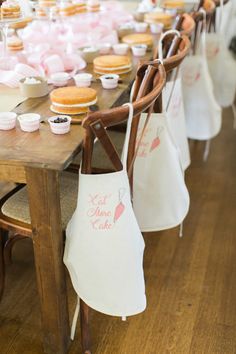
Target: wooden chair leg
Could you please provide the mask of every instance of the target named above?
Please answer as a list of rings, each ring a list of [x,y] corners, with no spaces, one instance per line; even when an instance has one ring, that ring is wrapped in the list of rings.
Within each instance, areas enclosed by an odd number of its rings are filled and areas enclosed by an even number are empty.
[[[5,281],[5,267],[4,256],[3,252],[5,241],[6,243],[6,238],[7,232],[4,230],[0,229],[0,301],[1,299],[3,294]]]
[[[82,352],[84,354],[91,354],[90,347],[91,345],[90,340],[89,321],[89,306],[82,301],[84,300],[80,300],[80,316],[81,332]]]
[[[20,240],[27,238],[28,237],[21,235],[17,234],[13,234],[15,235],[9,237],[6,241],[5,243],[3,252],[5,264],[11,264],[12,260],[12,250],[15,243]]]

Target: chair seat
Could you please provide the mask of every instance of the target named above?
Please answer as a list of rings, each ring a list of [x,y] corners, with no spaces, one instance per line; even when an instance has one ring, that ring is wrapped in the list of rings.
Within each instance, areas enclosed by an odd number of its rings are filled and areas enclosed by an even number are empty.
[[[76,207],[78,190],[78,175],[73,173],[67,172],[63,172],[60,182],[60,196],[61,204],[62,226],[64,230],[69,221]],[[18,191],[7,200],[2,207],[2,213],[8,217],[29,224],[31,224],[27,191],[27,187],[24,187]],[[114,168],[111,163],[104,151],[100,143],[97,142],[94,148],[93,159],[92,163],[94,167],[102,169],[112,169]],[[125,137],[125,133],[114,131],[109,131],[109,135],[117,150],[119,156],[121,156]],[[81,155],[79,154],[76,158],[76,162],[80,163]]]
[[[60,201],[61,205],[62,225],[64,230],[69,221],[76,207],[77,202],[78,186],[78,175],[73,173],[63,172],[60,181]],[[24,187],[10,197],[2,206],[2,213],[7,216],[16,220],[29,224],[31,224],[27,191],[27,187]]]

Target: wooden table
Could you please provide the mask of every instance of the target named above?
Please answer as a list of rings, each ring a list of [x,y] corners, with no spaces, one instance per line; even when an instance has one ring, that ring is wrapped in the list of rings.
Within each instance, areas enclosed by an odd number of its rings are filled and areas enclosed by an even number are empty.
[[[10,131],[0,131],[0,180],[27,183],[33,236],[33,242],[39,298],[40,296],[44,349],[46,353],[57,354],[67,353],[70,341],[69,336],[69,321],[63,260],[63,237],[61,221],[59,180],[60,172],[66,168],[80,150],[83,138],[83,128],[79,125],[73,125],[69,134],[58,136],[51,133],[48,123],[41,123],[39,131],[32,133],[22,132],[19,127]],[[128,74],[122,76],[122,82],[116,90],[103,90],[100,83],[97,81],[91,86],[98,91],[98,109],[108,108],[120,102],[131,83],[135,75],[137,60],[135,61],[133,71]],[[15,109],[16,113],[36,112],[41,114],[44,119],[52,115],[49,109],[50,105],[49,96],[43,98],[29,99],[21,104]],[[85,71],[92,71],[91,67]]]

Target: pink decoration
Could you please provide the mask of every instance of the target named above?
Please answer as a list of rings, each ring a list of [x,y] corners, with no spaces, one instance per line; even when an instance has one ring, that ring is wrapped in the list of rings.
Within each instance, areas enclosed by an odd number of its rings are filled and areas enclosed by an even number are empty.
[[[159,146],[160,142],[160,141],[159,137],[157,137],[153,139],[150,149],[150,153],[152,151]]]

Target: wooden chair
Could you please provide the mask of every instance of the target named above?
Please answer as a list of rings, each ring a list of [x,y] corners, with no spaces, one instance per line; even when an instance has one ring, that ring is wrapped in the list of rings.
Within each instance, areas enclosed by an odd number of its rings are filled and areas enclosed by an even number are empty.
[[[171,73],[171,71],[178,67],[182,61],[188,53],[191,45],[190,41],[186,35],[181,36],[180,40],[173,35],[171,35],[172,43],[170,48],[163,62],[167,75]],[[110,171],[112,168],[110,161],[104,153],[101,146],[98,142],[94,148],[93,160],[93,164],[97,169],[99,171]],[[159,64],[158,57],[158,52],[156,51],[154,55],[156,58],[152,61],[142,63],[137,71],[135,88],[133,96],[134,101],[137,97],[137,93],[141,84],[147,67],[151,64],[155,66]],[[120,156],[121,154],[125,135],[124,131],[113,130],[109,130],[109,134],[117,149]],[[133,123],[131,133],[131,140],[135,139],[137,132],[139,117]],[[160,112],[161,108],[160,104],[161,100],[156,100],[154,108],[155,112]],[[134,141],[132,141],[130,147],[131,151],[134,147]],[[131,160],[127,161],[130,165]],[[134,150],[131,152],[134,153]]]
[[[27,186],[18,185],[16,189],[12,191],[3,198],[0,203],[0,240],[1,244],[0,261],[0,294],[2,294],[4,285],[4,267],[5,265],[4,258],[10,258],[12,247],[16,241],[27,237],[33,240],[27,195]],[[108,127],[122,122],[128,119],[129,108],[126,106],[92,113],[82,122],[85,129],[85,135],[83,147],[82,169],[83,173],[91,173],[95,171],[92,168],[92,159],[95,134],[99,134],[99,130],[94,129],[94,124],[100,122],[100,127]],[[134,103],[134,116],[138,116],[152,105],[160,94],[165,82],[166,76],[164,66],[156,63],[154,65],[150,64],[146,69],[142,84],[138,90],[137,99]],[[73,214],[77,201],[78,175],[70,172],[63,172],[61,178],[61,199],[62,221],[64,229]],[[90,342],[89,338],[88,321],[88,306],[81,301],[81,329],[83,353],[89,353]],[[110,160],[118,171],[122,166],[117,153],[114,148],[112,154],[108,153]],[[104,146],[109,142],[109,138],[103,134]],[[131,151],[130,149],[129,158],[131,159]],[[9,238],[5,237],[8,232]]]

